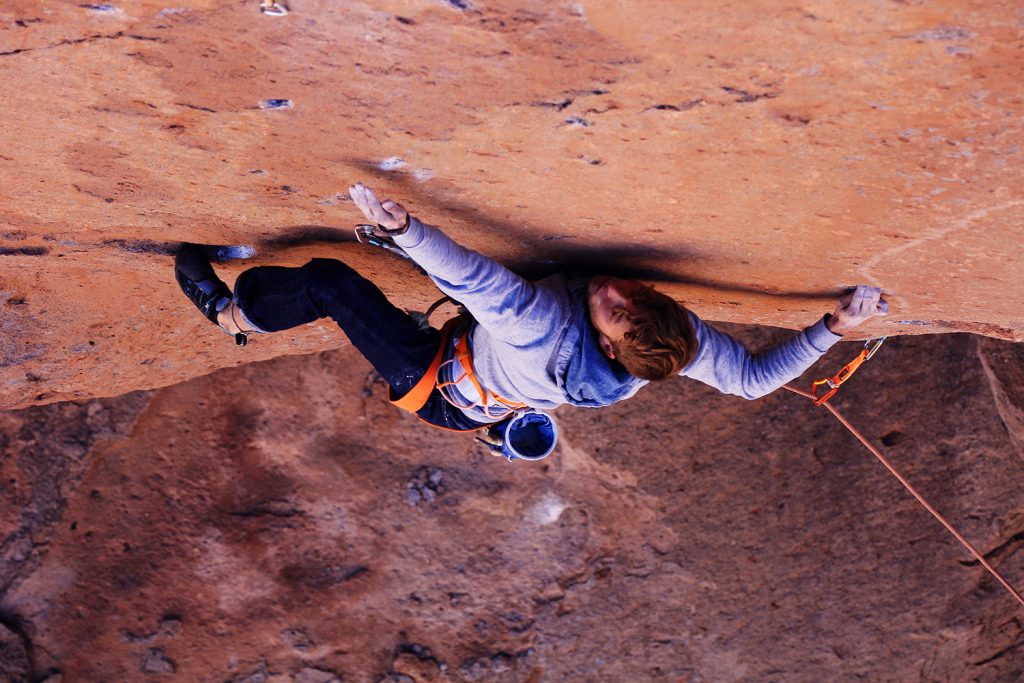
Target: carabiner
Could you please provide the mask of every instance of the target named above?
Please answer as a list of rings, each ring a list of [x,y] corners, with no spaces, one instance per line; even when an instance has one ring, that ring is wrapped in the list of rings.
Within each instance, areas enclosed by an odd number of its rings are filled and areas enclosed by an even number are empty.
[[[869,360],[878,351],[882,344],[886,341],[887,337],[882,337],[874,340],[869,340],[865,342],[865,348],[868,352],[864,360]]]
[[[814,398],[814,406],[820,406],[835,394],[839,387],[852,376],[855,371],[878,351],[886,337],[866,341],[863,349],[857,356],[832,377],[812,382],[810,393]],[[820,397],[816,395],[817,388],[826,384],[830,390]]]

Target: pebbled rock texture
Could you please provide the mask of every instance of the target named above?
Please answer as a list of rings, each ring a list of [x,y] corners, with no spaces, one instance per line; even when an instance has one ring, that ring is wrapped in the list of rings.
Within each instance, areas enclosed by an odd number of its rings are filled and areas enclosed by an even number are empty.
[[[481,452],[470,437],[432,429],[387,404],[385,388],[352,348],[231,368],[160,390],[0,413],[3,516],[0,612],[29,644],[31,680],[102,681],[222,681],[231,683],[653,681],[697,683],[805,683],[866,681],[1007,683],[1024,677],[1022,609],[827,412],[784,390],[751,403],[682,379],[649,386],[628,402],[602,410],[560,410],[561,447],[543,463],[509,463]],[[894,338],[843,387],[833,402],[1018,589],[1024,587],[1024,501],[1019,424],[1002,417],[1023,408],[1018,391],[993,392],[1015,345],[966,335],[925,335]],[[841,344],[807,376],[827,374],[856,352],[858,344]],[[755,347],[789,332],[736,327],[730,330]]]
[[[0,676],[11,683],[27,683],[31,678],[31,665],[24,641],[21,636],[4,625],[0,625]]]
[[[1018,3],[957,0],[784,3],[656,0],[566,2],[449,0],[293,1],[287,17],[261,15],[258,0],[89,3],[17,0],[0,6],[0,76],[5,84],[0,154],[0,407],[14,408],[171,385],[221,367],[338,347],[345,339],[327,325],[235,349],[190,308],[172,280],[171,257],[180,240],[243,248],[221,268],[229,284],[247,264],[300,264],[314,255],[341,257],[376,280],[405,306],[423,308],[436,293],[405,264],[352,243],[351,230],[360,217],[342,193],[350,182],[364,180],[468,244],[531,274],[566,266],[647,278],[710,319],[798,328],[814,321],[844,287],[867,281],[886,288],[894,314],[862,330],[864,335],[967,331],[1002,339],[1024,340],[1024,291],[1019,276],[1024,220],[1020,35],[1024,21]]]

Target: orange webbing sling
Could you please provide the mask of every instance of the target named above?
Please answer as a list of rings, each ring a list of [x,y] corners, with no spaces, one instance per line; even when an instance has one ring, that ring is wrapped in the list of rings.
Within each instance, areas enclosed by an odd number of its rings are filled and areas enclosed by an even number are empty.
[[[413,388],[400,398],[391,400],[392,404],[404,410],[414,413],[423,407],[436,386],[437,371],[454,330],[465,318],[460,315],[447,321],[441,329],[441,341],[437,352],[428,369]]]

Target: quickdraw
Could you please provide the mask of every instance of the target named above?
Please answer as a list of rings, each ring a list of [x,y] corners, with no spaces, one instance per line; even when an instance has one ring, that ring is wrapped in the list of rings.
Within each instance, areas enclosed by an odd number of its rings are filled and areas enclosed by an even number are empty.
[[[358,224],[354,231],[357,241],[360,243],[378,247],[395,254],[407,260],[410,260],[408,254],[394,242],[392,238],[382,233],[376,226],[368,224]]]
[[[361,244],[365,244],[377,247],[396,255],[412,263],[424,275],[428,274],[419,265],[415,263],[403,249],[394,242],[393,238],[386,234],[386,232],[377,226],[366,224],[358,224],[354,231],[357,241]]]
[[[882,337],[874,340],[868,340],[860,354],[833,376],[813,382],[810,391],[815,406],[820,406],[830,399],[844,382],[848,380],[863,363],[873,357],[887,337]],[[822,386],[826,386],[830,389],[821,396],[817,396],[817,389]]]

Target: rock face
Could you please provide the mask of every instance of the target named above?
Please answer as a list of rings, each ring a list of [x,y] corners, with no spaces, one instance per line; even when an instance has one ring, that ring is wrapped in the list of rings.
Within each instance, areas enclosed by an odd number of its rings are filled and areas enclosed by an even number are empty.
[[[230,368],[162,390],[0,413],[4,520],[1,612],[32,644],[32,680],[61,672],[68,681],[396,682],[685,681],[693,683],[857,681],[1017,681],[1024,673],[1020,607],[828,413],[785,391],[750,403],[683,379],[649,386],[629,401],[603,410],[560,409],[561,447],[543,463],[509,463],[482,453],[468,436],[433,430],[387,404],[385,388],[352,349]],[[834,402],[1018,589],[1024,586],[1020,426],[1000,417],[1024,406],[1012,391],[993,392],[1011,344],[959,334],[894,339],[839,392]],[[857,349],[843,343],[809,374],[828,374]],[[755,347],[785,332],[737,328],[739,336]]]
[[[1024,461],[1024,349],[1019,345],[1000,344],[986,339],[979,342],[979,356],[989,380],[1000,415],[1023,461]]]
[[[1024,16],[1012,2],[784,3],[432,0],[358,3],[294,0],[284,18],[259,14],[257,1],[196,0],[180,7],[142,0],[130,3],[8,3],[0,8],[0,75],[5,85],[0,136],[0,409],[0,448],[0,677],[30,681],[228,681],[233,683],[645,681],[817,683],[821,681],[1016,681],[1024,677],[1020,607],[827,413],[784,391],[752,404],[682,380],[648,387],[630,402],[599,411],[560,410],[560,449],[543,463],[508,463],[483,453],[468,436],[432,430],[389,406],[383,386],[331,323],[259,338],[240,350],[190,308],[172,278],[171,260],[181,240],[209,244],[228,283],[250,264],[299,265],[314,256],[340,257],[376,281],[399,305],[423,309],[438,293],[405,261],[353,242],[357,213],[343,190],[361,179],[464,242],[530,275],[568,268],[645,278],[711,320],[803,327],[821,316],[844,287],[865,281],[885,288],[894,312],[858,332],[896,337],[840,393],[836,403],[1017,588],[1023,587],[1024,357],[1024,293],[1019,274],[1024,227],[1020,34]],[[744,327],[735,331],[756,346],[785,332]],[[856,348],[834,350],[814,373],[832,373]]]
[[[350,243],[351,228],[360,218],[341,193],[351,181],[365,180],[465,242],[530,273],[568,266],[637,276],[654,282],[708,319],[801,327],[823,313],[843,286],[874,282],[890,293],[894,315],[863,330],[864,335],[967,331],[1004,339],[1023,339],[1024,295],[1018,272],[1024,220],[1019,36],[1023,19],[1015,3],[950,0],[927,3],[746,3],[590,0],[578,3],[441,1],[356,4],[303,0],[285,18],[260,15],[257,2],[192,1],[183,8],[142,0],[130,3],[7,2],[0,10],[0,74],[5,84],[0,175],[0,407],[12,408],[169,385],[220,367],[337,347],[345,340],[326,326],[235,350],[187,306],[173,281],[169,258],[180,240],[250,247],[253,257],[223,264],[228,282],[249,263],[300,264],[313,255],[341,257],[376,279],[405,306],[423,306],[435,293],[405,265]]]

